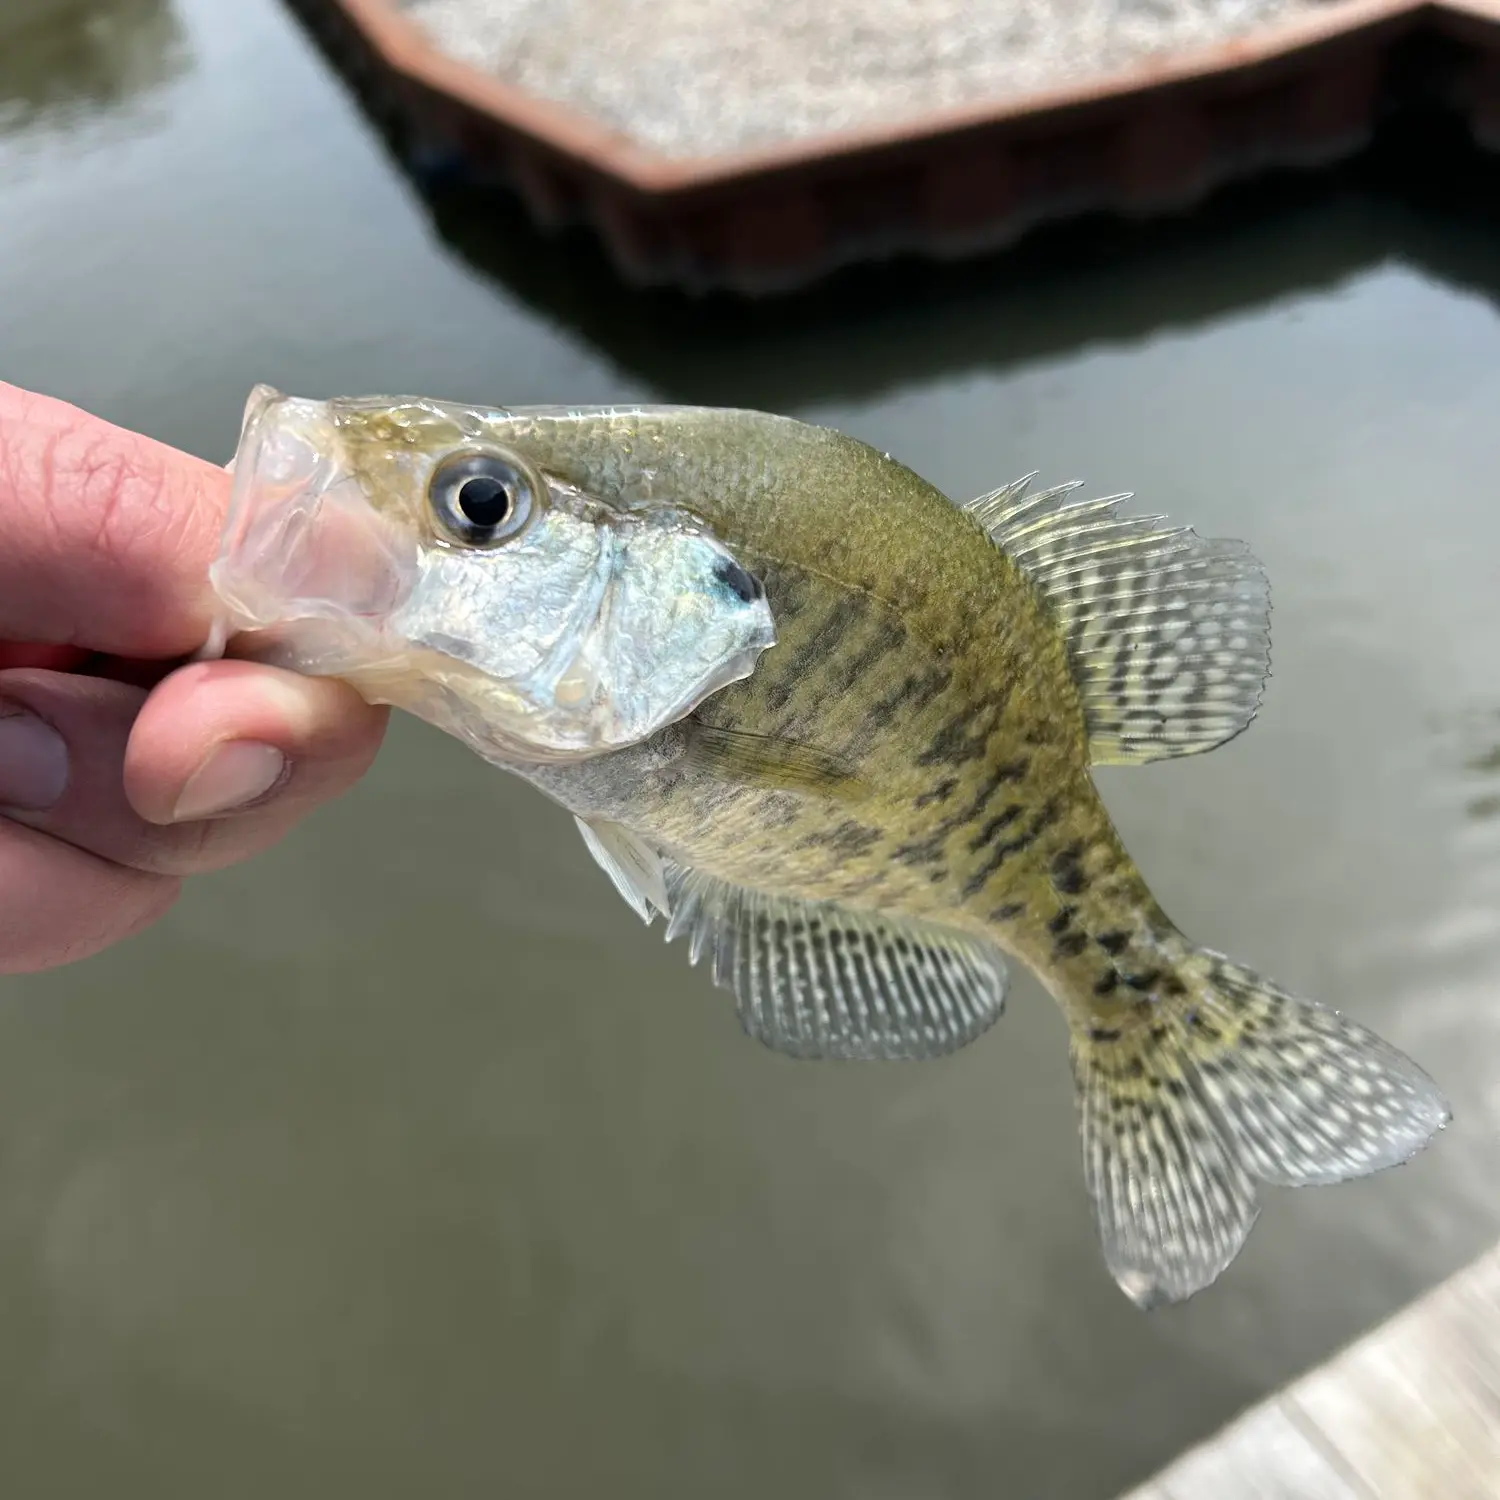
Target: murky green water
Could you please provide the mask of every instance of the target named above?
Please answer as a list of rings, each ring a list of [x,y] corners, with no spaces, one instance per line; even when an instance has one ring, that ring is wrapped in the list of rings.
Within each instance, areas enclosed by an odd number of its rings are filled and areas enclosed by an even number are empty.
[[[7,985],[0,1015],[0,1494],[156,1500],[441,1495],[1103,1500],[1478,1252],[1500,1229],[1500,504],[1500,236],[1366,186],[1091,253],[1086,232],[1009,265],[899,278],[746,318],[626,301],[586,252],[540,246],[515,222],[485,229],[457,202],[435,223],[277,0],[143,0],[55,7],[45,29],[0,35],[0,373],[222,461],[255,380],[310,394],[398,389],[509,402],[674,399],[749,402],[840,425],[889,449],[957,494],[1030,470],[1124,489],[1205,531],[1251,538],[1275,582],[1275,676],[1258,726],[1210,758],[1102,777],[1109,804],[1168,909],[1195,936],[1371,1021],[1439,1075],[1458,1117],[1436,1150],[1405,1171],[1338,1190],[1274,1195],[1242,1259],[1209,1295],[1145,1319],[1107,1281],[1081,1192],[1061,1021],[1022,977],[1008,1018],[978,1046],[940,1067],[824,1070],[779,1060],[742,1039],[723,999],[616,900],[562,813],[422,727],[402,722],[369,782],[267,859],[197,885],[162,929],[83,967]]]

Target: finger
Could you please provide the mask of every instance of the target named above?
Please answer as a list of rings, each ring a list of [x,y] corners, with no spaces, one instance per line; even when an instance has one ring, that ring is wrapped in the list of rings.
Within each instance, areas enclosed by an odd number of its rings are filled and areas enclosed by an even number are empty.
[[[88,659],[88,653],[77,648],[64,645],[0,641],[0,669],[19,667],[39,667],[62,671],[73,669]]]
[[[118,681],[27,670],[0,674],[0,802],[7,817],[121,865],[156,873],[184,875],[216,869],[241,861],[277,842],[313,806],[346,789],[367,769],[379,745],[385,717],[345,687],[242,663],[221,662],[185,668],[152,692]]]
[[[171,674],[150,693],[134,726],[125,756],[124,785],[130,804],[147,823],[166,824],[230,815],[244,827],[240,835],[262,847],[315,807],[345,792],[369,769],[383,739],[389,710],[368,704],[347,684],[242,661],[223,660],[191,664]]]
[[[205,641],[214,612],[207,571],[215,552],[228,501],[230,478],[222,469],[147,438],[107,424],[67,404],[0,384],[0,639],[66,644],[140,657],[188,656]]]
[[[172,878],[126,869],[32,829],[0,820],[0,974],[30,973],[83,959],[142,930],[165,913],[178,895],[179,882]]]

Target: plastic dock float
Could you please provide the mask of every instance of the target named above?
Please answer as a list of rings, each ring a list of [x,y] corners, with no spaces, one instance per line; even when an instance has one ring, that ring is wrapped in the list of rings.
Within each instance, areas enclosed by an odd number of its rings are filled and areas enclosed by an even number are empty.
[[[1221,183],[1269,168],[1309,168],[1347,157],[1364,146],[1390,102],[1415,90],[1460,113],[1483,146],[1500,149],[1500,0],[1339,0],[1207,49],[1158,54],[1128,69],[1069,85],[842,134],[807,137],[761,149],[693,159],[656,153],[567,107],[529,95],[439,50],[395,0],[287,0],[377,116],[415,177],[448,173],[513,189],[543,228],[581,221],[594,229],[626,282],[760,293],[795,288],[845,263],[903,253],[952,258],[1001,246],[1042,222],[1098,210],[1138,217],[1187,208]]]

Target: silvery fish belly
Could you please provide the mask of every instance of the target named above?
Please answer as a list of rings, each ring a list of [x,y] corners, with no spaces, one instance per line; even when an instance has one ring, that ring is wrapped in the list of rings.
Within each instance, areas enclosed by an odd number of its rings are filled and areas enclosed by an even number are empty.
[[[1140,1307],[1186,1298],[1214,1281],[1236,1257],[1259,1212],[1259,1184],[1328,1184],[1406,1162],[1449,1122],[1448,1104],[1419,1066],[1358,1023],[1191,942],[1159,906],[1102,808],[1090,770],[1207,752],[1246,729],[1257,712],[1269,664],[1268,583],[1248,548],[1127,511],[1126,496],[1078,499],[1075,484],[1034,491],[1026,479],[958,504],[889,456],[834,431],[763,413],[695,407],[486,409],[417,399],[294,401],[259,390],[248,408],[223,552],[213,571],[235,650],[346,678],[371,698],[401,705],[443,726],[574,812],[590,853],[637,912],[706,963],[752,1037],[790,1057],[933,1060],[975,1042],[1003,1013],[1010,961],[1030,966],[1065,1015],[1087,1188],[1109,1273]]]

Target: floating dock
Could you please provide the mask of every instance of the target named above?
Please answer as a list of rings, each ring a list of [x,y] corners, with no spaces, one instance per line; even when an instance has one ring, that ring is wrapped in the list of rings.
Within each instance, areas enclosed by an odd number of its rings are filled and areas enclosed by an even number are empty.
[[[1412,96],[1454,110],[1486,148],[1500,149],[1500,0],[1343,0],[1209,49],[1158,55],[1143,64],[1078,84],[847,134],[804,139],[771,148],[688,161],[656,154],[574,111],[532,96],[437,50],[394,0],[288,0],[380,120],[415,174],[450,172],[516,190],[541,226],[586,223],[599,236],[622,277],[634,284],[764,293],[797,287],[845,263],[903,253],[951,258],[999,247],[1044,221],[1100,210],[1140,217],[1189,207],[1218,185],[1269,168],[1311,168],[1345,158],[1366,145],[1383,113]]]
[[[1500,1250],[1499,1246],[1333,1358],[1257,1406],[1121,1500],[1496,1500],[1500,1495]]]

